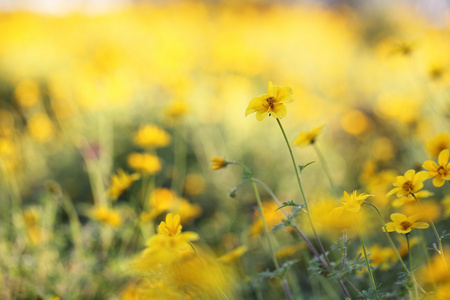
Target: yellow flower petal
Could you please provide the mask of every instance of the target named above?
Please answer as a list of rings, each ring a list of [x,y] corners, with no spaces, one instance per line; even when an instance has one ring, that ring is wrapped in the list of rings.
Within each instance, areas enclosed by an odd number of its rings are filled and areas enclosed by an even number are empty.
[[[449,150],[447,149],[445,149],[441,151],[439,155],[438,160],[439,165],[444,166],[446,166],[448,164],[449,156]]]
[[[434,161],[428,160],[423,163],[422,168],[423,168],[430,171],[433,170],[435,170],[439,167],[437,165]]]
[[[390,217],[392,221],[396,223],[400,223],[407,220],[407,218],[404,214],[398,213],[394,213],[393,215],[392,213]]]
[[[287,108],[282,104],[275,104],[273,110],[271,110],[271,113],[273,117],[280,119],[286,116],[287,112]]]
[[[415,171],[413,170],[409,170],[405,173],[404,178],[407,182],[408,180],[411,181],[413,180],[415,173]]]
[[[436,187],[440,187],[444,185],[445,181],[446,180],[442,177],[434,177],[433,180],[433,185]]]

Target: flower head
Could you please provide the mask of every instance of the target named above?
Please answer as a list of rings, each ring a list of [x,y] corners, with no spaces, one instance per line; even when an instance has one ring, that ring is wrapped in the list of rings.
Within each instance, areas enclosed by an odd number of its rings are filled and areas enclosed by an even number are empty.
[[[391,232],[395,231],[400,234],[406,234],[410,233],[412,229],[425,229],[429,227],[429,224],[424,222],[415,222],[422,217],[420,214],[413,215],[409,217],[403,214],[399,213],[393,213],[390,217],[393,222],[386,223],[386,230],[383,226],[383,231]]]
[[[364,193],[358,195],[356,190],[355,189],[351,195],[349,195],[345,190],[344,193],[344,200],[340,202],[344,205],[341,207],[336,208],[336,210],[346,210],[352,213],[356,213],[360,211],[362,203],[369,197],[374,196]]]
[[[228,164],[226,160],[224,158],[220,157],[213,157],[209,160],[213,163],[211,167],[212,170],[217,170],[226,167],[227,163]]]
[[[256,116],[257,120],[261,121],[265,118],[268,113],[276,118],[280,119],[286,116],[287,110],[283,103],[293,102],[293,98],[291,96],[293,92],[291,88],[286,86],[281,87],[279,86],[274,86],[271,81],[269,81],[267,94],[253,98],[250,102],[246,110],[245,117],[252,113],[256,112]]]
[[[167,146],[170,142],[171,138],[169,134],[165,131],[157,126],[153,125],[146,125],[141,127],[134,137],[134,142],[138,145],[142,147],[148,148],[161,147]]]
[[[139,174],[131,174],[131,175],[126,173],[121,169],[119,169],[117,173],[117,174],[112,175],[111,185],[107,193],[113,200],[115,200],[128,189],[129,189],[133,182],[139,179]]]
[[[292,145],[297,146],[305,147],[311,144],[314,144],[318,136],[321,132],[324,125],[320,125],[309,131],[305,131],[300,133],[294,141]]]
[[[393,184],[396,187],[387,193],[386,197],[389,197],[395,194],[399,197],[407,196],[416,193],[423,188],[423,182],[429,178],[428,173],[424,171],[419,172],[416,174],[414,170],[408,170],[404,176],[397,176]]]
[[[422,167],[428,171],[428,175],[433,178],[433,185],[436,187],[440,187],[444,184],[446,180],[450,180],[450,172],[449,153],[449,149],[445,149],[440,152],[438,159],[438,164],[432,160],[428,160],[424,162]]]
[[[161,167],[161,163],[158,157],[154,155],[146,153],[133,153],[128,156],[128,164],[133,168],[143,173],[152,174],[154,174],[160,171]]]
[[[108,208],[104,206],[95,206],[95,207],[91,209],[90,214],[91,218],[98,221],[99,222],[110,226],[114,228],[119,228],[122,224],[122,219],[120,213],[114,210]]]
[[[446,132],[442,132],[442,133],[437,134],[427,141],[426,146],[427,150],[431,157],[437,157],[440,153],[442,150],[450,148],[450,134]]]

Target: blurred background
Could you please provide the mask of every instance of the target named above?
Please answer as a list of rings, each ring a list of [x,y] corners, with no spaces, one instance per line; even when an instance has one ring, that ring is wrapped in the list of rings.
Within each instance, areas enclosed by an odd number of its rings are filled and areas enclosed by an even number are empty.
[[[378,196],[374,199],[387,216],[391,206],[385,196],[394,178],[409,169],[419,169],[425,159],[436,159],[439,150],[450,147],[450,30],[448,1],[124,1],[0,1],[0,258],[2,299],[61,296],[65,299],[118,299],[133,277],[126,266],[128,261],[145,248],[145,242],[155,231],[155,227],[173,207],[152,212],[152,194],[163,187],[189,203],[183,226],[198,233],[204,246],[219,256],[243,244],[258,248],[249,228],[259,218],[254,212],[255,201],[250,187],[239,188],[236,199],[228,197],[228,192],[239,183],[243,171],[233,166],[213,172],[209,159],[215,155],[242,162],[253,170],[255,176],[268,184],[282,201],[299,200],[295,177],[285,144],[275,120],[270,117],[259,123],[253,115],[244,117],[245,109],[252,98],[266,93],[268,81],[293,88],[295,101],[286,105],[288,112],[282,123],[291,142],[300,132],[324,125],[317,144],[326,159],[339,194],[356,189]],[[319,162],[305,170],[304,181],[307,194],[318,207],[332,197],[332,191]],[[108,191],[119,168],[140,178],[114,201]],[[151,146],[135,137],[146,125],[155,125],[171,137],[165,145]],[[257,264],[249,258],[240,265],[240,276],[246,280],[271,262],[259,248]],[[434,193],[431,205],[437,219],[448,223],[449,207],[441,202],[449,192],[446,187]],[[299,165],[318,160],[313,148],[294,148]],[[148,154],[159,159],[160,167],[155,167],[143,158],[129,159],[132,153]],[[235,298],[249,299],[255,291],[241,287]],[[281,237],[281,245],[295,242],[289,235]],[[96,211],[97,207],[106,207],[118,213]],[[278,297],[279,290],[268,292],[268,297]],[[152,133],[142,133],[145,139],[153,139]],[[330,234],[324,224],[322,235]],[[273,226],[282,220],[275,217]]]

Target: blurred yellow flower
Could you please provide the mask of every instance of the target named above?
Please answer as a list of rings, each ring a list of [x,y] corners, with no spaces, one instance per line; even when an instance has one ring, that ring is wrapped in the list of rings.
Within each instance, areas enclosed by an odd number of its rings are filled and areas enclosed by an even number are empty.
[[[362,193],[358,195],[356,190],[355,189],[351,195],[349,195],[345,190],[344,193],[344,200],[340,202],[344,205],[343,206],[335,208],[336,213],[339,214],[342,210],[346,210],[352,213],[356,213],[359,212],[364,201],[369,197],[374,196],[364,193]]]
[[[429,218],[435,222],[439,221],[442,212],[442,208],[441,205],[437,202],[433,200],[429,200],[425,202],[424,202],[419,205],[414,201],[415,202],[408,202],[404,205],[403,205],[401,209],[401,213],[408,215],[420,214],[421,215],[425,218]]]
[[[248,247],[245,245],[244,245],[236,248],[222,256],[218,258],[220,262],[227,263],[240,259],[239,258],[243,256],[242,255],[248,251]]]
[[[442,203],[444,206],[444,217],[446,218],[450,217],[450,196],[446,196],[443,200]]]
[[[417,273],[417,279],[421,282],[425,284],[439,284],[447,282],[450,278],[450,271],[448,267],[443,262],[443,256],[437,254],[432,257],[430,262],[426,265],[421,268]],[[444,257],[446,261],[450,261],[450,254],[449,256],[450,249],[446,248],[444,251]]]
[[[149,148],[162,147],[166,146],[170,143],[171,139],[170,135],[165,131],[157,126],[153,125],[145,125],[138,130],[134,137],[134,142],[138,145],[142,147]]]
[[[209,160],[213,163],[211,167],[212,170],[217,170],[226,167],[227,163],[227,162],[224,158],[220,157],[213,157]]]
[[[28,126],[28,130],[30,134],[36,141],[41,142],[46,142],[52,139],[54,134],[54,128],[52,123],[50,119],[45,114],[39,113],[32,116],[29,121]]]
[[[409,203],[415,201],[416,201],[412,194],[408,194],[408,195],[397,198],[393,201],[392,202],[392,206],[395,207],[399,207],[405,204],[405,203]],[[414,196],[419,200],[426,198],[427,198],[433,195],[433,193],[426,190],[421,190],[415,193],[414,192]]]
[[[119,228],[122,224],[122,219],[120,214],[116,211],[108,208],[104,206],[95,206],[90,212],[90,217],[95,220],[100,222],[101,223],[108,225],[114,228]]]
[[[294,141],[292,145],[297,146],[305,147],[311,144],[315,143],[316,140],[318,136],[321,132],[324,125],[320,125],[309,131],[301,132]]]
[[[357,110],[350,110],[346,112],[345,113],[341,119],[341,125],[342,127],[347,133],[355,135],[359,135],[367,131],[367,130],[369,126],[369,120],[365,113],[361,111]]]
[[[26,107],[30,107],[36,104],[40,99],[40,90],[39,86],[37,82],[33,80],[28,79],[20,82],[19,83],[16,87],[14,91],[14,94],[17,101],[21,106]]]
[[[423,163],[422,167],[427,170],[430,177],[433,178],[433,185],[436,187],[440,187],[444,184],[446,180],[450,180],[450,172],[449,153],[449,149],[445,149],[440,152],[438,157],[438,161],[439,165],[435,162],[431,160],[428,160]]]
[[[423,188],[423,182],[429,178],[428,173],[424,171],[419,172],[416,174],[414,170],[408,170],[404,176],[397,176],[393,184],[395,187],[387,193],[386,198],[396,194],[397,197],[407,196],[411,194],[415,194],[416,193]]]
[[[138,174],[131,174],[126,173],[121,169],[119,169],[117,173],[117,174],[112,175],[111,185],[107,192],[110,197],[115,201],[122,194],[128,189],[130,188],[134,181],[138,180],[141,176]]]
[[[296,244],[283,247],[278,250],[277,250],[275,254],[277,258],[283,258],[288,257],[293,255],[302,249],[306,247],[306,244],[304,243],[298,243]]]
[[[165,111],[165,115],[173,122],[177,122],[178,120],[189,112],[189,108],[188,104],[184,101],[180,100],[174,100],[176,101],[172,101]]]
[[[281,210],[280,211],[278,204],[273,201],[263,201],[262,204],[262,210],[267,228],[270,232],[274,226],[282,223],[282,221],[285,217]],[[250,232],[252,236],[260,234],[263,230],[263,225],[260,215],[259,210],[255,210],[255,219],[250,228]],[[287,207],[283,208],[288,212],[292,210]]]
[[[245,117],[252,113],[256,112],[256,116],[257,120],[261,121],[265,118],[268,113],[276,118],[280,119],[286,116],[287,110],[283,103],[288,103],[293,101],[292,94],[293,93],[291,88],[286,86],[281,87],[279,86],[274,86],[270,80],[268,86],[268,90],[267,94],[253,98],[250,102],[246,110]]]
[[[426,146],[428,152],[431,157],[436,157],[440,154],[442,150],[450,148],[450,134],[446,132],[442,132],[442,133],[437,134],[427,141]]]
[[[371,259],[370,265],[373,267],[378,267],[382,270],[386,270],[390,269],[392,265],[396,260],[397,259],[396,255],[394,251],[391,247],[381,247],[380,245],[376,244],[366,249],[369,256],[370,261]],[[358,252],[363,253],[362,249],[361,248]],[[364,269],[362,270],[366,270],[368,269]]]
[[[140,172],[148,174],[154,174],[160,171],[161,169],[161,163],[158,157],[154,155],[146,153],[133,153],[128,156],[128,162],[129,166]]]
[[[408,217],[406,215],[399,213],[393,213],[390,217],[393,222],[386,223],[386,231],[383,226],[383,231],[391,232],[395,231],[400,234],[406,234],[410,233],[412,229],[425,229],[429,227],[429,224],[424,222],[415,222],[422,217],[420,214],[413,215]]]

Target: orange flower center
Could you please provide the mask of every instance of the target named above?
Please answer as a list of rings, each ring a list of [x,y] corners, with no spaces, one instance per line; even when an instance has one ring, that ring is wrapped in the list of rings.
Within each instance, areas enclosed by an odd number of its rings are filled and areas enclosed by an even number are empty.
[[[406,193],[411,193],[411,192],[413,189],[413,185],[411,181],[406,181],[402,186],[403,191],[408,192]]]
[[[400,227],[401,226],[403,230],[407,230],[412,224],[408,221],[404,221],[400,223]]]
[[[277,100],[273,97],[270,97],[266,99],[268,105],[272,110],[274,106],[274,104],[276,101]]]
[[[447,174],[447,170],[443,167],[445,166],[439,166],[439,169],[438,167],[437,172],[442,176],[446,176]]]

